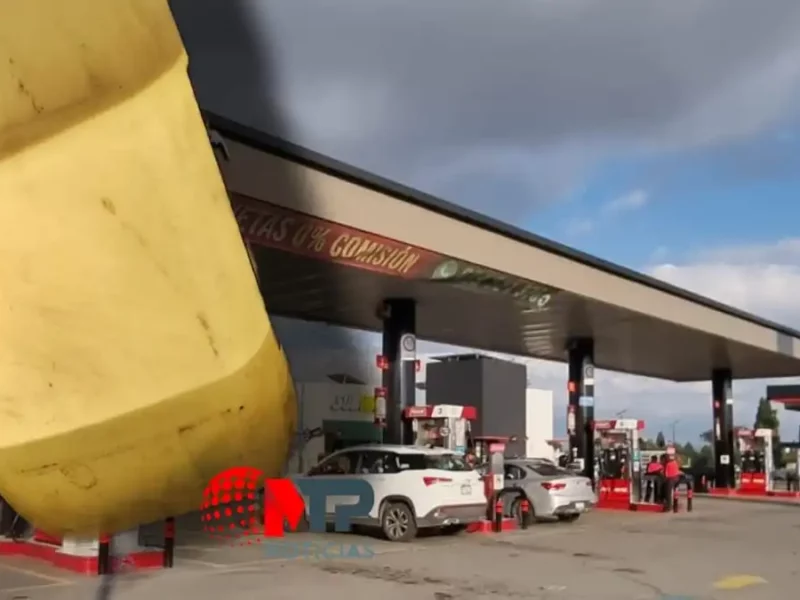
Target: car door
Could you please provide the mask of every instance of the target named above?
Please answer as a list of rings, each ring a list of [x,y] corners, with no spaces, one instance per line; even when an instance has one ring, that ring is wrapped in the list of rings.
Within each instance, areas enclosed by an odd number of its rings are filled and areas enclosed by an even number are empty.
[[[548,514],[550,509],[548,493],[541,485],[545,479],[537,472],[527,466],[516,465],[520,471],[521,475],[520,487],[524,489],[531,503],[534,514]]]
[[[392,488],[397,487],[398,467],[398,459],[394,453],[381,450],[366,450],[360,452],[360,460],[358,464],[358,477],[371,485],[374,495],[374,502],[370,512],[370,519],[377,519],[381,502],[384,497],[393,493]]]
[[[513,464],[506,464],[504,467],[504,484],[506,488],[518,488],[523,486],[526,475],[525,471],[517,465]]]
[[[526,483],[526,471],[517,465],[508,463],[504,465],[504,492],[503,497],[504,505],[504,516],[513,516],[512,502],[516,495],[515,490],[521,489],[525,489]]]
[[[318,465],[310,470],[305,477],[312,477],[316,479],[334,480],[342,478],[358,477],[360,455],[359,451],[342,451],[331,455]],[[332,523],[335,512],[335,507],[340,504],[356,503],[358,499],[354,497],[329,495],[326,499],[326,520]],[[306,506],[308,502],[306,498]]]

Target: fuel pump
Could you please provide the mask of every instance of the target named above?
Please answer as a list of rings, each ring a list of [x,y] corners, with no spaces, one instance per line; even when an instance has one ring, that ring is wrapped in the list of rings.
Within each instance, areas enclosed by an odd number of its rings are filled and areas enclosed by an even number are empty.
[[[767,428],[753,429],[740,428],[737,433],[740,455],[740,478],[737,492],[746,495],[767,495],[773,492],[772,474],[774,470],[773,465],[773,431]]]
[[[800,494],[800,445],[793,445],[789,450],[794,450],[794,460],[792,464],[792,468],[789,469],[787,475],[787,491],[793,492],[796,495]]]
[[[773,486],[773,491],[774,495],[793,498],[800,497],[800,442],[781,442],[780,447],[781,453],[785,460],[786,484],[786,491],[774,489],[777,486]]]
[[[598,478],[598,508],[630,510],[638,506],[641,493],[639,434],[644,428],[644,421],[633,419],[617,419],[615,420],[596,420],[592,424],[596,449]]]
[[[487,518],[493,525],[493,529],[497,531],[501,530],[503,526],[503,516],[504,512],[502,494],[505,487],[505,452],[508,443],[515,441],[515,437],[503,437],[481,436],[472,439],[473,445],[469,450],[475,455],[477,462],[481,467],[483,474],[485,495],[488,502]]]
[[[471,431],[471,422],[477,419],[477,411],[475,407],[455,405],[425,405],[407,407],[404,411],[404,418],[412,422],[412,430],[415,435],[415,445],[442,448],[463,453],[468,450]]]

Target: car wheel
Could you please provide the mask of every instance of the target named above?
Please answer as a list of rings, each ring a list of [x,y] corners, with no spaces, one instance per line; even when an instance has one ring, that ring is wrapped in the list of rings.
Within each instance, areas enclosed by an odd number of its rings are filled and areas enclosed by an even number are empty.
[[[558,518],[559,521],[564,522],[571,523],[577,521],[580,516],[580,514],[569,514],[567,515],[559,515]]]
[[[511,510],[511,514],[519,526],[523,527],[523,519],[527,518],[527,524],[529,525],[535,522],[536,518],[533,507],[531,502],[528,503],[528,512],[526,517],[522,510],[522,502],[525,498],[521,495],[516,497],[512,503]]]
[[[417,527],[414,514],[410,507],[406,504],[402,502],[391,502],[384,509],[381,519],[381,528],[383,533],[387,540],[394,542],[407,542],[415,538],[417,534]]]

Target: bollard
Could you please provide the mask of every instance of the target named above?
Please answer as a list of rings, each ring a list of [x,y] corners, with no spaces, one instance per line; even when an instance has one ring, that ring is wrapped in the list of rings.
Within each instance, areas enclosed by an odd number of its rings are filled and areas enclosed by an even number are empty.
[[[164,535],[163,568],[173,568],[174,559],[175,533],[175,527],[174,518],[170,517],[165,520]]]
[[[503,513],[503,502],[502,498],[499,493],[495,501],[494,526],[494,532],[498,533],[502,531]]]
[[[111,574],[110,537],[108,534],[101,534],[99,537],[97,570],[97,575],[106,575]]]
[[[521,520],[520,525],[522,529],[527,529],[529,525],[530,508],[530,504],[527,498],[523,497],[520,502]]]
[[[686,501],[686,512],[692,512],[693,508],[693,489],[689,486],[687,486]]]

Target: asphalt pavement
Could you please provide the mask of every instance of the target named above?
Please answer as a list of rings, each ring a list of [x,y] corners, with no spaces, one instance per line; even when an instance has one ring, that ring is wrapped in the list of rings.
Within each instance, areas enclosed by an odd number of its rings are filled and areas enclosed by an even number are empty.
[[[119,575],[105,588],[96,580],[42,571],[34,562],[0,558],[0,600],[147,600],[167,598],[254,600],[260,597],[276,600],[319,597],[328,600],[351,600],[358,597],[386,600],[476,600],[505,598],[583,600],[740,600],[782,600],[797,596],[800,543],[800,516],[799,507],[696,499],[694,513],[658,514],[595,511],[573,524],[538,524],[525,531],[499,534],[475,534],[452,537],[425,537],[409,544],[393,544],[357,535],[292,534],[284,538],[291,552],[304,554],[306,558],[285,558],[277,551],[257,544],[231,547],[230,542],[209,540],[186,526],[179,536],[174,570]]]

